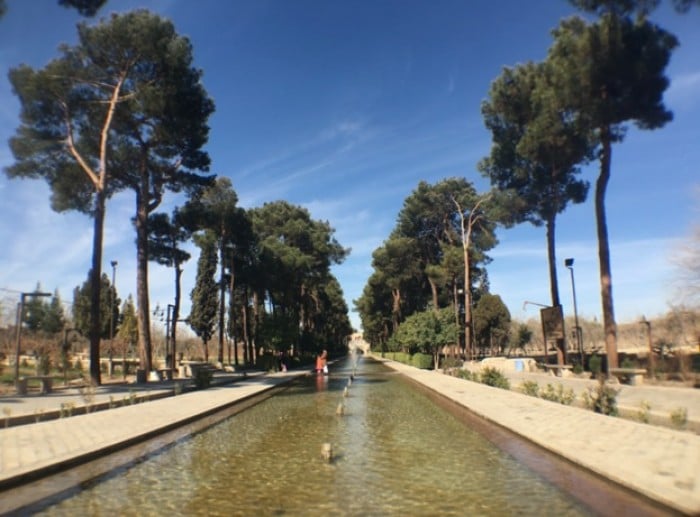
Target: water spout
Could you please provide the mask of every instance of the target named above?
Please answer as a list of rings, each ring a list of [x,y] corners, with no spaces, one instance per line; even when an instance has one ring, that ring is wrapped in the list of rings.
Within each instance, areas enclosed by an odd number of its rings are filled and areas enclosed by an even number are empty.
[[[321,451],[321,455],[324,460],[329,463],[332,461],[333,455],[332,444],[330,443],[323,443],[322,446]]]

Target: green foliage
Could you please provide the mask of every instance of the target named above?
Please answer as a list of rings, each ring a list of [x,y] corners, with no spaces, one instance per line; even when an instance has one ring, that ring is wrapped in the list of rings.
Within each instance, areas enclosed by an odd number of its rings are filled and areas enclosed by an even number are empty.
[[[537,397],[539,396],[539,386],[537,382],[528,380],[523,382],[520,386],[520,391],[525,394],[530,396]]]
[[[480,382],[480,377],[478,373],[469,371],[470,370],[459,369],[454,372],[454,375],[459,378],[475,382]]]
[[[430,310],[415,313],[404,320],[390,340],[401,349],[432,355],[436,355],[443,346],[458,343],[459,328],[454,319],[454,314],[451,309],[445,308],[437,312]]]
[[[275,355],[269,353],[265,353],[258,356],[257,361],[257,365],[262,371],[269,372],[274,372],[278,371],[278,361]]]
[[[572,372],[577,375],[578,375],[584,372],[583,366],[577,362],[573,364]]]
[[[683,407],[679,407],[670,412],[670,419],[673,426],[679,429],[683,429],[687,424],[688,420],[687,415],[687,408]]]
[[[595,209],[599,235],[598,250],[604,325],[609,344],[608,361],[611,366],[616,366],[615,327],[612,292],[610,254],[605,203],[606,190],[611,176],[612,144],[623,140],[627,123],[632,121],[641,129],[646,130],[660,128],[672,119],[672,113],[664,107],[663,96],[669,82],[664,73],[672,52],[678,44],[676,37],[642,17],[634,20],[612,11],[602,12],[599,21],[590,24],[578,17],[564,19],[553,32],[555,40],[547,59],[555,73],[552,78],[553,90],[560,106],[564,106],[568,117],[578,121],[580,134],[591,135],[599,148],[597,153],[600,163],[600,172],[596,182]],[[620,2],[607,2],[610,7]]]
[[[296,323],[297,335],[296,340],[286,345],[296,345],[300,353],[305,353],[304,347],[324,348],[338,350],[345,337],[339,334],[351,329],[346,312],[347,306],[340,301],[341,288],[330,271],[331,265],[341,263],[350,251],[341,246],[334,236],[335,231],[327,222],[312,219],[307,209],[282,201],[265,204],[248,212],[256,241],[256,251],[251,266],[256,273],[253,281],[256,291],[267,293],[266,305],[277,315],[284,315]],[[329,342],[317,342],[327,338]]]
[[[206,232],[194,240],[200,248],[200,256],[198,260],[195,285],[191,292],[192,305],[188,323],[192,329],[203,341],[206,349],[206,345],[213,336],[218,308],[218,285],[215,279],[217,262],[216,243],[215,238]]]
[[[119,322],[119,306],[121,301],[118,297],[115,287],[111,285],[110,277],[104,272],[101,277],[100,298],[99,313],[100,311],[100,318],[99,337],[107,340],[110,336],[110,311],[115,322]],[[92,293],[91,284],[91,273],[89,273],[87,279],[81,286],[74,288],[72,312],[74,325],[83,335],[88,336],[90,329],[90,320],[91,298]]]
[[[589,359],[589,371],[596,376],[600,375],[602,368],[602,357],[597,354],[593,354]]]
[[[448,356],[443,358],[442,365],[443,371],[451,370],[457,368],[461,368],[464,362],[461,358],[452,356]]]
[[[637,414],[638,420],[643,423],[649,423],[650,419],[650,414],[651,406],[648,401],[644,400],[640,402],[640,408]]]
[[[600,374],[598,378],[599,382],[596,388],[589,387],[582,395],[585,407],[597,413],[612,416],[618,416],[617,401],[618,390],[616,390],[605,383],[605,377]]]
[[[47,350],[42,350],[39,354],[36,359],[36,369],[38,375],[48,375],[51,369],[51,359],[49,354]]]
[[[546,400],[560,403],[566,405],[570,405],[576,397],[572,388],[565,389],[562,384],[557,384],[556,389],[552,384],[548,383],[546,387],[540,391],[539,396]]]
[[[480,382],[487,385],[507,390],[510,389],[510,383],[507,377],[499,370],[495,368],[487,367],[481,371]]]
[[[532,330],[525,324],[519,324],[517,329],[516,344],[516,348],[523,348],[531,342],[533,334]]]
[[[417,368],[424,369],[431,369],[433,366],[433,356],[430,354],[416,353],[411,356],[411,365]]]
[[[59,5],[66,7],[75,8],[82,16],[91,17],[96,15],[99,10],[108,0],[59,0]]]
[[[474,328],[475,338],[480,347],[494,347],[501,353],[509,339],[511,319],[510,313],[500,296],[488,293],[484,293],[479,299],[474,309]]]
[[[124,341],[130,347],[135,345],[138,335],[136,312],[132,296],[130,294],[122,307],[122,317],[118,328],[117,337]]]
[[[468,277],[467,285],[488,284],[483,265],[489,261],[486,252],[496,244],[494,219],[491,215],[489,199],[479,195],[471,183],[462,178],[448,178],[432,185],[422,181],[405,201],[397,219],[397,225],[382,246],[373,252],[373,272],[363,290],[362,296],[354,302],[361,319],[365,336],[374,348],[380,348],[392,334],[399,331],[409,317],[420,312],[427,312],[431,309],[450,307],[452,321],[456,323],[457,288],[465,286],[464,277]],[[435,350],[424,349],[426,340],[414,329],[409,332],[413,336],[402,336],[401,341],[412,340],[411,349],[435,354]],[[423,330],[433,328],[433,323],[424,320],[420,326]],[[464,249],[468,250],[469,261],[465,264]],[[434,341],[430,346],[438,346]]]
[[[404,352],[393,352],[393,360],[409,365],[411,364],[411,354]]]

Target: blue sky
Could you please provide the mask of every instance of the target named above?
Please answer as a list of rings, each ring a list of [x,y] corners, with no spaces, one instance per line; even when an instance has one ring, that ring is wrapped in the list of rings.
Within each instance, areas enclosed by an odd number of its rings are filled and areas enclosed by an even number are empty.
[[[565,0],[447,0],[267,1],[109,0],[99,16],[142,6],[173,20],[178,32],[192,39],[196,66],[204,71],[203,84],[216,103],[207,149],[212,159],[212,172],[230,177],[244,208],[280,199],[307,207],[314,218],[330,221],[341,244],[353,248],[349,259],[334,269],[351,309],[371,272],[371,254],[391,232],[402,204],[421,179],[433,183],[450,176],[464,176],[484,192],[489,186],[476,170],[476,163],[490,152],[490,137],[481,120],[480,105],[502,67],[544,58],[551,43],[550,30],[574,11]],[[652,18],[680,38],[667,73],[672,82],[665,99],[676,118],[663,129],[647,133],[630,129],[624,142],[613,149],[612,177],[606,197],[617,322],[655,316],[680,303],[677,256],[700,219],[700,30],[700,9],[681,16],[664,6]],[[53,213],[49,206],[49,190],[42,180],[10,180],[0,173],[0,316],[12,322],[19,291],[32,291],[39,281],[45,290],[58,289],[64,301],[71,302],[73,287],[82,283],[90,266],[92,229],[90,219],[78,213]],[[38,68],[56,56],[58,44],[76,42],[76,12],[59,7],[56,0],[8,0],[8,11],[0,25],[0,168],[13,162],[6,142],[18,125],[19,104],[10,89],[5,72],[23,62]],[[498,231],[499,244],[491,253],[489,272],[492,292],[501,295],[515,319],[536,317],[536,307],[523,308],[524,301],[547,303],[549,296],[544,229],[524,225]],[[557,228],[560,292],[566,315],[572,312],[570,276],[562,261],[574,256],[579,315],[601,319],[593,198],[558,217]],[[129,222],[134,210],[133,193],[118,194],[108,203],[103,268],[111,275],[110,260],[118,260],[116,286],[122,299],[135,291],[134,231]],[[151,305],[173,303],[173,271],[150,265]],[[182,292],[192,290],[197,256],[186,265]],[[598,168],[596,163],[583,172],[594,183]],[[179,200],[171,195],[162,207],[169,211]],[[358,314],[350,312],[354,326],[359,327]]]

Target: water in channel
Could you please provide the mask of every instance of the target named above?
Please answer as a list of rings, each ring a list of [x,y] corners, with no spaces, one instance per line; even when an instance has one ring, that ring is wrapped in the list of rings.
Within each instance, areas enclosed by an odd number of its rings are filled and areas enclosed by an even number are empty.
[[[363,515],[377,516],[434,515],[584,515],[587,511],[566,495],[550,485],[412,388],[402,377],[373,360],[349,358],[332,366],[330,377],[307,377],[271,398],[126,469],[91,484],[72,497],[42,510],[47,515]],[[333,443],[334,459],[329,465],[320,458],[323,442]],[[345,398],[343,394],[355,367],[355,377]],[[346,414],[338,416],[335,410],[343,402]]]

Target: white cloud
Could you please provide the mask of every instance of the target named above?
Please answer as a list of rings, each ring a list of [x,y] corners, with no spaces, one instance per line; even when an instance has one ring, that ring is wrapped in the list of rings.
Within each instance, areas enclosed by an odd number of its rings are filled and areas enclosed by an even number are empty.
[[[688,108],[692,107],[700,102],[700,71],[696,71],[678,75],[672,78],[670,86],[666,92],[665,97],[670,106],[674,108]]]

